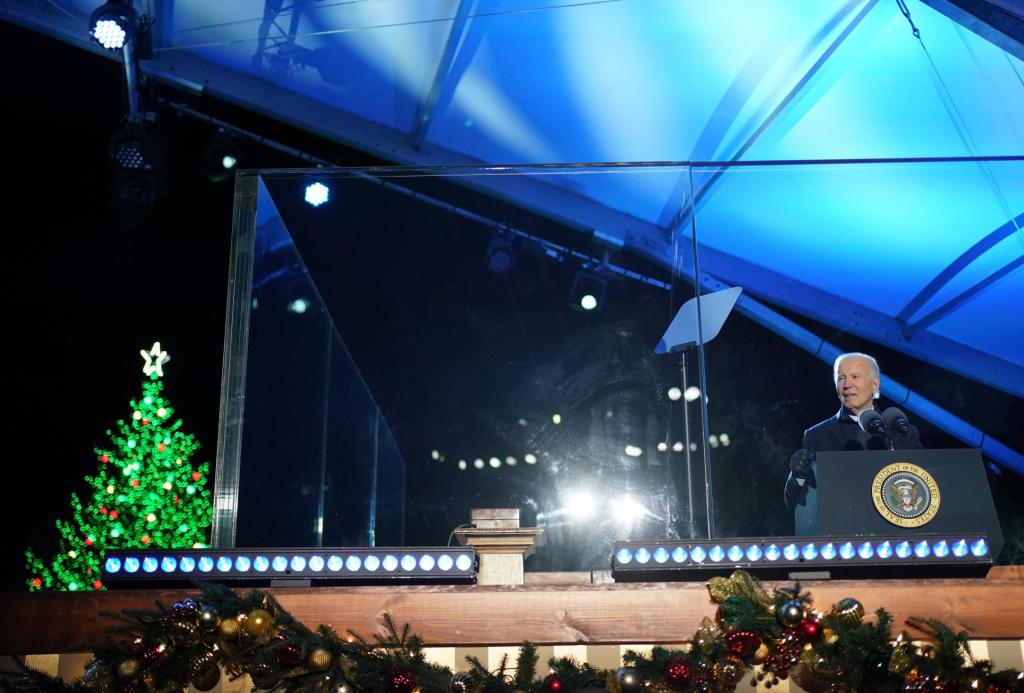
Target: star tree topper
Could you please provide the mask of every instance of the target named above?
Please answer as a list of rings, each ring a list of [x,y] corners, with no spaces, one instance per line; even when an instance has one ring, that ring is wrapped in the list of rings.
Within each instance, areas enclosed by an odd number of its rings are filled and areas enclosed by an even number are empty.
[[[155,342],[150,351],[140,350],[140,354],[144,359],[145,363],[143,369],[143,373],[147,376],[154,372],[161,378],[163,374],[162,366],[170,360],[170,358],[166,351],[162,350],[159,342]]]

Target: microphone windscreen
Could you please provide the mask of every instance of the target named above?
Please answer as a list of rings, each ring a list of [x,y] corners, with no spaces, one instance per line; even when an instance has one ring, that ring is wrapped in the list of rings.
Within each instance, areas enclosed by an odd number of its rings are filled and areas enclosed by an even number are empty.
[[[883,415],[887,428],[896,430],[902,433],[906,433],[909,428],[909,421],[907,416],[899,409],[895,407],[888,407],[883,413]]]
[[[858,422],[861,428],[870,434],[881,435],[885,433],[886,429],[886,422],[882,415],[875,410],[869,409],[861,412],[858,417]]]

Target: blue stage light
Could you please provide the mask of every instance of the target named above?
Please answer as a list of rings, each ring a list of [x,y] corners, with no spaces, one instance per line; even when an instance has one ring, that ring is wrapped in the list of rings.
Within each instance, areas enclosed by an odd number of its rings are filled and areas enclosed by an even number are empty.
[[[157,570],[159,566],[159,562],[156,557],[152,556],[148,556],[143,559],[142,566],[143,571],[147,573],[153,573]]]
[[[629,549],[625,548],[621,548],[616,554],[616,561],[623,564],[627,564],[631,562],[633,558],[633,552]]]
[[[322,556],[316,555],[309,558],[308,564],[310,569],[315,572],[321,572],[325,565],[325,561]]]
[[[835,558],[837,554],[837,550],[832,542],[828,542],[822,547],[821,552],[821,557],[827,560],[831,560]]]
[[[355,572],[359,570],[362,566],[362,561],[359,556],[351,555],[345,559],[345,566],[348,571]],[[394,560],[393,556],[386,557]],[[393,570],[394,568],[388,569]]]
[[[909,558],[912,554],[912,547],[908,541],[903,541],[898,544],[895,548],[895,552],[896,556],[902,559]]]
[[[466,571],[470,570],[473,566],[473,559],[469,555],[465,554],[460,554],[456,559],[456,568],[460,571]]]
[[[400,563],[401,567],[404,571],[409,572],[413,571],[417,566],[417,562],[416,558],[410,555],[406,554],[401,559]]]
[[[688,553],[686,549],[682,547],[675,547],[672,552],[672,560],[677,563],[682,563],[686,561],[688,557]]]
[[[928,540],[922,540],[915,545],[914,550],[914,554],[919,558],[924,558],[928,557],[931,553],[931,549]]]
[[[971,543],[970,548],[971,554],[976,557],[983,557],[989,553],[989,549],[986,540],[981,538]]]
[[[443,571],[450,571],[454,565],[454,560],[447,554],[442,554],[438,559],[438,567]],[[373,569],[374,571],[379,565],[379,559],[377,561],[375,556],[376,564]]]
[[[709,550],[708,555],[711,561],[716,562],[716,563],[722,561],[725,557],[725,553],[720,545],[715,545]]]
[[[873,557],[875,552],[874,546],[870,541],[865,541],[859,546],[857,550],[857,554],[863,559],[867,560]]]
[[[124,561],[124,569],[126,573],[135,573],[139,570],[140,562],[138,558],[131,556],[133,557],[126,557]]]
[[[419,564],[420,569],[424,571],[431,571],[435,567],[436,561],[432,556],[426,554],[420,557]]]
[[[651,555],[647,548],[643,547],[639,547],[635,552],[635,557],[637,562],[641,564],[645,564],[651,559]]]
[[[307,562],[304,556],[293,556],[290,562],[290,566],[293,571],[302,571],[306,568]]]
[[[275,556],[271,562],[271,566],[274,570],[278,572],[282,572],[286,571],[288,567],[288,563],[287,559],[283,556]]]
[[[364,567],[367,571],[374,572],[380,567],[381,562],[379,558],[375,555],[371,554],[364,559],[363,563]]]
[[[270,567],[270,562],[267,556],[259,555],[255,557],[253,563],[254,569],[258,572],[266,572]]]
[[[194,570],[196,566],[196,562],[194,558],[190,556],[183,556],[179,562],[179,568],[182,572],[186,573],[190,573]]]
[[[892,546],[889,541],[885,541],[880,544],[877,547],[876,553],[879,558],[884,559],[888,559],[893,555],[894,551]]]
[[[176,558],[169,556],[162,558],[161,565],[161,569],[167,573],[174,572],[178,566],[178,562]]]
[[[104,566],[104,572],[108,574],[113,574],[117,573],[121,570],[122,564],[120,559],[116,557],[110,557],[106,559]]]
[[[847,560],[852,559],[857,553],[852,543],[853,542],[844,542],[839,549],[839,554],[842,559]]]
[[[664,547],[658,547],[653,554],[654,559],[656,563],[663,564],[668,560],[670,555],[668,550]]]
[[[694,547],[690,550],[690,555],[692,560],[697,563],[703,563],[708,554],[702,547],[698,546]]]
[[[218,571],[223,572],[228,572],[232,569],[233,565],[233,560],[228,556],[220,556],[216,561],[216,566]]]
[[[330,191],[327,186],[320,182],[314,182],[306,187],[304,195],[305,201],[314,207],[318,207],[329,201],[330,195]]]
[[[818,555],[818,551],[816,547],[813,543],[808,543],[803,546],[801,553],[805,560],[811,560],[815,559]]]
[[[767,560],[773,562],[778,560],[782,557],[782,552],[776,544],[770,544],[765,550],[765,556]]]
[[[203,556],[198,559],[197,564],[198,568],[200,572],[207,573],[213,570],[214,564],[213,559],[208,556]]]
[[[235,570],[242,573],[248,572],[252,566],[252,562],[250,558],[246,556],[238,556],[234,562]]]
[[[943,558],[949,555],[950,551],[948,544],[945,540],[941,540],[934,543],[932,547],[932,550],[935,556],[938,557]]]
[[[397,569],[398,565],[398,559],[395,555],[387,554],[382,560],[382,565],[385,571],[389,572],[393,572]]]
[[[742,560],[744,556],[743,550],[737,545],[732,545],[728,550],[726,554],[730,560],[734,562],[738,562]]]
[[[746,552],[746,556],[749,561],[754,562],[760,560],[763,555],[762,549],[757,544],[752,544],[747,548]]]
[[[340,572],[344,565],[342,558],[336,555],[332,555],[328,558],[327,565],[328,569],[334,572]]]
[[[783,556],[786,560],[793,561],[797,560],[800,554],[798,547],[794,544],[788,544],[783,550]]]
[[[952,551],[954,556],[962,558],[967,556],[969,549],[966,540],[960,539],[954,543],[952,547]]]

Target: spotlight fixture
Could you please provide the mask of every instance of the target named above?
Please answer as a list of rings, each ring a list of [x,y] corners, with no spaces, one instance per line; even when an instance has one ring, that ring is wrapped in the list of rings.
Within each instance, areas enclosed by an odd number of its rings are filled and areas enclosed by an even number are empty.
[[[264,548],[242,549],[140,550],[121,549],[106,551],[103,567],[103,583],[112,588],[118,587],[192,582],[197,579],[212,581],[260,583],[266,584],[275,581],[297,581],[325,583],[382,583],[394,582],[471,583],[476,581],[477,560],[474,549],[462,547],[404,548]]]
[[[600,309],[603,305],[605,293],[607,286],[607,278],[595,272],[581,269],[577,271],[574,277],[570,291],[570,304],[573,309],[583,312],[592,312]]]
[[[130,123],[111,138],[108,155],[114,160],[116,168],[113,203],[117,211],[120,222],[125,226],[131,228],[138,226],[150,211],[156,198],[158,181],[155,170],[155,152],[150,138],[142,125]]]
[[[487,269],[496,274],[502,274],[508,272],[514,267],[517,257],[517,252],[514,244],[508,238],[498,235],[490,243],[487,250]]]
[[[218,128],[203,155],[200,165],[201,174],[210,181],[216,183],[232,177],[235,169],[243,157],[244,151],[244,146],[241,140],[222,128]]]
[[[330,197],[330,189],[321,182],[317,181],[306,186],[304,196],[305,201],[314,207],[318,207],[329,201]]]
[[[108,50],[119,51],[126,45],[136,30],[138,23],[138,15],[132,6],[131,0],[110,0],[99,7],[91,14],[89,22],[89,35],[102,46]]]
[[[664,542],[618,542],[613,546],[612,573],[616,581],[704,580],[713,575],[727,575],[738,568],[766,578],[821,579],[850,576],[867,577],[906,577],[968,575],[985,575],[994,562],[986,534],[964,533],[955,535],[915,535],[867,536],[863,535],[791,538],[787,537],[718,539]]]

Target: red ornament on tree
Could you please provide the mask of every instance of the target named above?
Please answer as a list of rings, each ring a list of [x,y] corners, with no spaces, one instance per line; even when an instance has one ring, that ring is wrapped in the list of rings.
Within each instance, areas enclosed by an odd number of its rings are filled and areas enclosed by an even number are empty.
[[[109,455],[105,454],[104,454],[102,455],[101,455],[99,459],[100,459],[101,463],[106,464],[110,461]]]
[[[150,424],[150,420],[145,418],[142,419],[142,424],[144,425],[148,425]]]
[[[110,519],[117,519],[119,513],[115,510],[110,510],[109,515]]]
[[[565,688],[561,679],[556,674],[550,674],[542,680],[542,690],[546,693],[561,693]]]
[[[385,677],[385,682],[387,689],[390,693],[411,693],[415,687],[415,679],[412,671],[406,668],[398,667],[390,671]]]
[[[99,580],[97,580],[93,582],[93,589],[97,590],[101,590],[103,587],[103,583]]]
[[[292,644],[285,644],[277,650],[277,657],[280,664],[286,667],[296,667],[302,664],[302,660],[299,648]]]
[[[137,479],[133,479],[131,482],[131,486],[136,488],[140,486],[140,481]]]
[[[193,481],[199,481],[201,477],[200,473],[197,471],[192,473],[191,477]]]
[[[726,645],[729,652],[744,659],[751,658],[762,644],[762,639],[756,634],[748,630],[730,630],[725,635]]]
[[[34,577],[32,581],[32,585],[35,587],[41,587],[42,583],[41,579],[37,577]]]
[[[161,444],[158,444],[157,448],[159,452],[164,452],[166,449],[166,445],[163,443],[159,443]]]
[[[151,539],[148,535],[143,535],[141,538],[142,544],[146,544],[150,543]]]
[[[107,515],[108,511],[107,508],[103,507],[100,507],[99,509],[99,513],[102,515]]]
[[[664,674],[665,682],[671,687],[679,689],[684,688],[691,679],[693,672],[691,665],[681,657],[673,657],[669,661]]]
[[[822,628],[820,620],[816,617],[812,616],[803,620],[799,625],[799,629],[804,637],[809,641],[817,641],[822,636]]]
[[[84,539],[84,544],[87,546],[91,546],[93,545],[93,541],[91,537],[86,537],[85,541]]]

